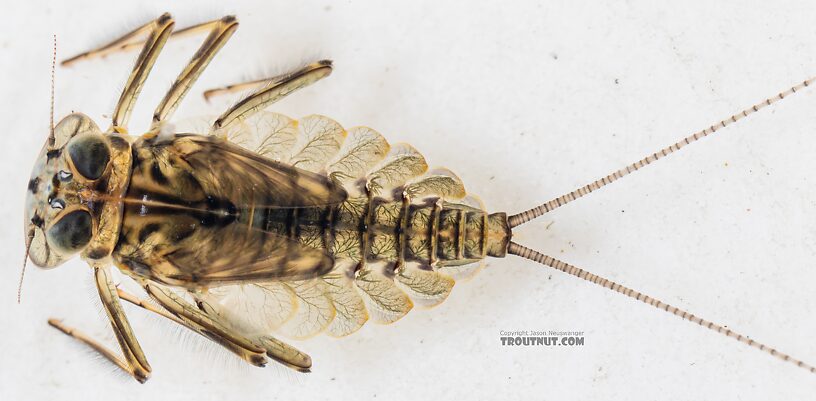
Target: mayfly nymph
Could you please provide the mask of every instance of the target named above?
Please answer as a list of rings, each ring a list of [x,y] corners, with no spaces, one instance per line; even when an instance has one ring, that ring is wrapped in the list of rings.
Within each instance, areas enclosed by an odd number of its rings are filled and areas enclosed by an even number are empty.
[[[106,45],[63,61],[64,65],[118,51],[143,47],[104,132],[84,114],[72,113],[54,125],[37,160],[28,186],[25,215],[26,255],[37,267],[52,268],[78,254],[93,268],[96,287],[122,352],[122,357],[55,318],[49,324],[83,342],[143,383],[152,370],[121,307],[120,299],[159,314],[206,337],[254,365],[264,366],[268,357],[298,371],[309,371],[312,358],[278,338],[304,339],[321,333],[339,337],[358,331],[368,320],[389,324],[405,316],[415,304],[431,307],[447,299],[456,280],[474,275],[488,257],[520,256],[610,289],[716,331],[814,372],[814,367],[728,329],[636,291],[513,242],[511,229],[591,192],[676,151],[813,83],[808,80],[581,188],[520,214],[488,213],[478,199],[468,195],[457,175],[446,169],[430,169],[423,156],[408,144],[391,145],[375,130],[365,127],[344,128],[328,117],[313,115],[297,120],[264,110],[280,99],[331,74],[331,61],[319,61],[282,76],[206,91],[205,96],[251,88],[256,90],[215,119],[208,132],[166,132],[167,122],[206,66],[239,26],[231,16],[173,32],[174,20],[166,14]],[[156,108],[149,131],[136,137],[127,132],[128,121],[140,91],[166,41],[173,35],[207,33],[206,39]],[[111,265],[138,283],[159,307],[117,287],[111,279]]]

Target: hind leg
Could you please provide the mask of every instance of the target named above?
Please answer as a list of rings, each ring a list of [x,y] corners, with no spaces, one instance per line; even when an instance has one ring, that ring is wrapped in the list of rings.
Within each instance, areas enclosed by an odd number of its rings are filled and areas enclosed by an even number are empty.
[[[310,85],[331,74],[333,64],[328,60],[323,60],[308,65],[300,69],[274,78],[243,83],[205,91],[204,96],[208,98],[216,95],[260,87],[261,89],[241,100],[221,115],[213,124],[213,131],[228,127],[231,123],[249,118],[253,114],[266,108],[293,92]]]
[[[308,372],[311,366],[311,358],[302,352],[270,336],[261,336],[248,338],[230,328],[225,318],[217,313],[204,302],[199,302],[197,307],[184,300],[168,289],[149,283],[143,284],[148,294],[162,306],[166,311],[157,307],[119,289],[119,295],[122,299],[149,311],[159,314],[208,338],[256,366],[263,366],[266,362],[265,355],[286,366],[301,372]]]

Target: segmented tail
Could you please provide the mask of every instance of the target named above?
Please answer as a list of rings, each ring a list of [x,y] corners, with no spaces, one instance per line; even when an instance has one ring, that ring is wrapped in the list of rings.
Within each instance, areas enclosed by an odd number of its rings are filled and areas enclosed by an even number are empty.
[[[816,77],[812,77],[776,95],[718,122],[636,162],[577,189],[524,212],[508,217],[508,226],[516,227],[588,194],[677,151],[682,148],[764,108],[783,99],[812,84]],[[815,374],[816,367],[754,340],[721,325],[701,318],[690,313],[647,295],[523,246],[510,241],[507,252],[536,262],[582,279],[632,298],[729,337],[749,346],[756,348],[780,359],[794,364]]]
[[[511,228],[528,222],[546,213],[582,197],[673,153],[690,144],[738,121],[810,85],[816,81],[816,77],[812,77],[802,82],[793,86],[773,97],[767,99],[697,132],[667,147],[623,168],[590,183],[571,192],[558,197],[529,210],[510,216],[508,221]]]
[[[816,373],[816,367],[766,345],[716,323],[704,319],[652,297],[597,275],[513,242],[509,242],[508,253],[513,254],[531,260],[606,288],[660,309],[679,317],[734,339],[742,343],[765,352],[781,360],[789,362],[812,373]]]

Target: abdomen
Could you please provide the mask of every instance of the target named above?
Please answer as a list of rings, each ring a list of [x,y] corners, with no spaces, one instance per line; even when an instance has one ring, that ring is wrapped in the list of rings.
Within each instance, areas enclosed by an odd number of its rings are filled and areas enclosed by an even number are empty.
[[[351,261],[360,264],[354,269],[359,269],[367,263],[383,263],[395,270],[406,263],[413,263],[425,269],[476,263],[488,256],[499,257],[505,256],[510,231],[506,224],[506,215],[502,213],[490,214],[472,206],[444,201],[438,198],[427,198],[418,203],[413,203],[407,198],[395,199],[361,196],[350,199],[335,207],[276,210],[270,212],[268,218],[262,225],[264,229],[295,238],[303,244],[312,247],[323,248],[340,262]]]

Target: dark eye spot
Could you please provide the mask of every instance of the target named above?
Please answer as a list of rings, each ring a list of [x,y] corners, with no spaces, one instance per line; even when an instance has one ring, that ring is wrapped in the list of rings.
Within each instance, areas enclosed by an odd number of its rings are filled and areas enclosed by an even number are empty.
[[[72,174],[69,172],[62,170],[60,170],[57,174],[57,176],[59,180],[64,182],[66,181],[70,181],[72,177]]]
[[[36,194],[37,193],[40,180],[39,177],[34,177],[36,178],[31,179],[28,184],[28,189],[32,194]]]
[[[83,135],[73,138],[68,146],[68,152],[77,172],[87,179],[95,180],[101,177],[105,170],[110,159],[110,152],[102,137],[98,135]]]
[[[33,224],[35,226],[42,228],[44,223],[44,220],[39,215],[35,214],[31,219],[31,224]]]
[[[88,212],[81,210],[76,210],[65,215],[50,228],[47,233],[48,244],[64,251],[71,252],[78,251],[89,243],[92,236],[92,217]]]
[[[60,156],[61,154],[61,149],[54,149],[56,150],[51,150],[46,153],[47,159],[47,161],[49,161]]]

